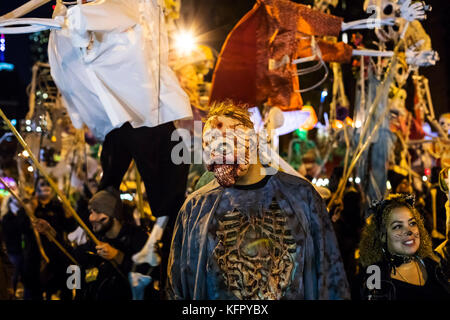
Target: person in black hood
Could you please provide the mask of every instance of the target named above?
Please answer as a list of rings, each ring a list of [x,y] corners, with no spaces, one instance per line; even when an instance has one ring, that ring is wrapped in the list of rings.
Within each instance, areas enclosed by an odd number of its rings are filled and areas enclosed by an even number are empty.
[[[96,245],[90,240],[76,249],[76,258],[81,264],[85,274],[82,284],[81,293],[77,298],[83,300],[128,300],[132,298],[131,288],[128,279],[128,274],[133,268],[132,256],[141,250],[148,238],[147,232],[137,226],[123,221],[123,205],[118,191],[110,187],[96,193],[89,202],[89,220],[94,232],[100,243]]]

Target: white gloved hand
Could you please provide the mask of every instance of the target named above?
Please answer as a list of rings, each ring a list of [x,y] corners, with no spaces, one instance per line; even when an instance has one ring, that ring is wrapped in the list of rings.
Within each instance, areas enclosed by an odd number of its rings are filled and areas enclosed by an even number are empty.
[[[132,256],[133,262],[137,264],[146,263],[150,264],[152,266],[158,266],[161,262],[161,258],[156,251],[156,247],[157,243],[161,238],[168,221],[168,216],[164,216],[158,218],[147,241],[143,247],[139,252]]]
[[[437,52],[432,50],[417,51],[417,48],[424,42],[423,38],[414,45],[410,47],[406,50],[406,61],[408,64],[421,67],[435,65],[438,60],[439,60],[439,56]]]
[[[406,0],[401,6],[400,10],[401,12],[401,17],[410,22],[414,20],[422,20],[426,19],[426,17],[425,10],[429,8],[430,7],[426,6],[423,2],[416,2],[412,4],[411,5],[411,0]]]

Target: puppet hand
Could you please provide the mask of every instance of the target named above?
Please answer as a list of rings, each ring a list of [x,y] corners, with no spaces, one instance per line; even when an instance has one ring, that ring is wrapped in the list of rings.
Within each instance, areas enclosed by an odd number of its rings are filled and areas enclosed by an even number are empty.
[[[401,17],[410,22],[414,20],[422,20],[426,19],[425,9],[426,10],[430,11],[431,7],[427,6],[422,2],[416,2],[412,4],[411,5],[411,0],[406,0],[402,5],[400,9],[401,13]]]
[[[423,40],[420,40],[414,45],[408,48],[406,52],[406,62],[411,65],[418,66],[422,67],[427,66],[435,65],[438,60],[439,60],[439,56],[437,52],[432,50],[418,51],[417,52],[417,47],[421,45],[422,42],[423,44]]]
[[[46,220],[42,219],[36,219],[33,221],[33,225],[36,230],[40,233],[43,234],[48,233],[54,236],[56,235],[56,231],[54,229]]]
[[[97,253],[98,255],[107,260],[111,260],[115,258],[118,255],[119,251],[107,243],[101,242],[96,246]]]

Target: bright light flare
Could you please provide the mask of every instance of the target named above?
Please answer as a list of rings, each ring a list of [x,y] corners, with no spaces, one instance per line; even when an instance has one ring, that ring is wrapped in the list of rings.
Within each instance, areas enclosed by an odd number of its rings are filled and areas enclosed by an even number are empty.
[[[179,33],[175,35],[175,47],[180,54],[183,55],[188,55],[194,50],[196,45],[196,41],[192,33],[187,31],[180,31]]]

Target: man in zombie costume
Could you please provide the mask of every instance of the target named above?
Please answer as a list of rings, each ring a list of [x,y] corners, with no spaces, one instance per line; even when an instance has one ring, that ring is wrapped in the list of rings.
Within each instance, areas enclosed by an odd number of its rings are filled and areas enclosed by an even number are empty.
[[[203,142],[205,153],[208,170],[214,171],[215,179],[189,196],[179,213],[173,235],[168,268],[168,297],[174,299],[349,299],[349,288],[335,236],[324,201],[307,180],[284,173],[260,162],[266,162],[260,151],[256,157],[256,149],[251,142],[253,135],[253,125],[246,110],[227,103],[212,106],[204,129]],[[230,141],[237,141],[237,149]],[[255,155],[252,160],[252,151]]]

